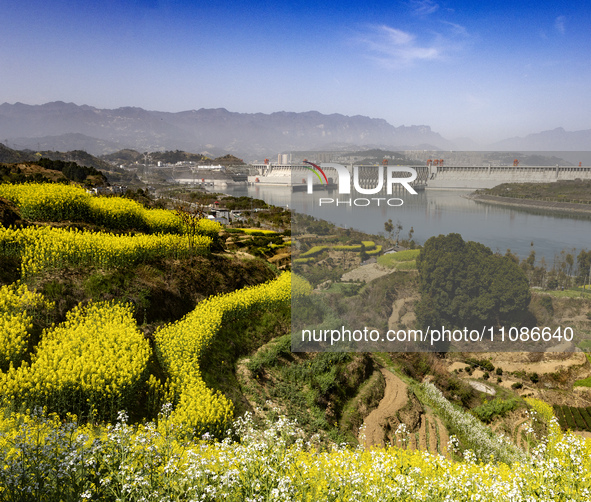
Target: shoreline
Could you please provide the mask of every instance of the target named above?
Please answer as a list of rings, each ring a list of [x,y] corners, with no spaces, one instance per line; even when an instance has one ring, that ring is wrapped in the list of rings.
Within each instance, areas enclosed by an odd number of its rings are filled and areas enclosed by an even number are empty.
[[[473,201],[497,205],[503,205],[521,208],[536,209],[540,209],[565,213],[579,213],[591,215],[591,205],[576,203],[544,201],[532,199],[524,199],[472,193],[467,195],[462,196]]]

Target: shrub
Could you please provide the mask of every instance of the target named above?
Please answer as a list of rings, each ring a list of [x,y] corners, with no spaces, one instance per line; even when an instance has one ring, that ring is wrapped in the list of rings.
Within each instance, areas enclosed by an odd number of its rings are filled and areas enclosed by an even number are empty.
[[[475,415],[482,421],[486,423],[489,423],[498,417],[502,417],[519,406],[519,400],[514,398],[506,400],[500,398],[496,398],[490,401],[486,401],[481,405],[472,410]]]

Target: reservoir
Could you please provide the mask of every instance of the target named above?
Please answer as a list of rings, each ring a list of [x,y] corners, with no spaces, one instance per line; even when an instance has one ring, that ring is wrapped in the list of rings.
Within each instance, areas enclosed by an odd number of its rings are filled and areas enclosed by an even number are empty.
[[[509,249],[522,259],[527,257],[532,249],[536,252],[536,263],[543,255],[548,265],[552,264],[555,256],[563,250],[577,255],[580,250],[591,247],[591,214],[565,214],[487,204],[464,198],[471,191],[453,190],[424,190],[413,196],[405,191],[384,197],[398,197],[404,201],[402,205],[393,208],[382,202],[379,207],[375,204],[364,207],[350,207],[346,204],[324,204],[319,207],[319,198],[349,200],[350,196],[340,195],[335,191],[323,191],[310,194],[303,192],[292,193],[289,187],[252,185],[231,187],[222,190],[228,195],[245,196],[261,199],[270,204],[289,208],[334,223],[340,227],[356,229],[371,234],[384,233],[384,223],[390,218],[395,225],[399,221],[403,228],[399,236],[406,238],[412,226],[414,230],[414,241],[422,245],[429,237],[455,232],[461,234],[464,239],[479,242],[503,254]]]

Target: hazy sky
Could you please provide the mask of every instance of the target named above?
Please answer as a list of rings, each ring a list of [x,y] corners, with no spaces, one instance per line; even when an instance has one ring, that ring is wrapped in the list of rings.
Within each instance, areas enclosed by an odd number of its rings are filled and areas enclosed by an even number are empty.
[[[36,104],[59,100],[105,108],[137,106],[152,110],[171,111],[222,107],[239,112],[310,111],[384,118],[394,126],[426,124],[450,140],[464,135],[485,142],[561,127],[570,130],[591,129],[591,9],[582,1],[506,1],[485,2],[445,0],[365,1],[297,1],[289,2],[133,0],[73,1],[45,0],[0,1],[0,102]]]

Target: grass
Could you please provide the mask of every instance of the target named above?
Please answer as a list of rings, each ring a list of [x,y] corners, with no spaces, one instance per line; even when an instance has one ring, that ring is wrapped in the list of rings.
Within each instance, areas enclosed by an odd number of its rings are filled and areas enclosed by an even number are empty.
[[[309,257],[311,258],[298,258],[293,260],[293,263],[302,264],[306,264],[315,261],[313,257]]]
[[[580,288],[576,288],[574,289],[569,289],[561,291],[555,290],[547,290],[549,291],[543,290],[544,291],[536,290],[540,294],[544,294],[559,298],[587,298],[591,299],[591,291],[586,291]]]
[[[591,376],[584,379],[578,380],[574,382],[573,386],[576,387],[578,386],[583,387],[590,387],[591,389]],[[591,363],[591,355],[587,353],[585,355],[588,361]],[[587,340],[583,341],[580,345],[585,342],[587,342],[591,343],[591,341]]]
[[[274,366],[280,357],[288,357],[291,351],[291,334],[287,334],[272,341],[254,356],[250,360],[246,365],[249,370],[255,375],[260,376],[263,372],[263,368],[267,366]]]
[[[203,379],[210,388],[220,391],[232,400],[235,406],[235,412],[239,414],[243,412],[244,403],[235,372],[237,362],[240,357],[253,352],[268,342],[274,337],[285,335],[289,338],[290,324],[290,306],[268,312],[264,312],[239,319],[235,321],[222,326],[221,330],[201,356],[201,367]],[[261,354],[261,367],[268,361],[273,361],[286,350],[286,339],[282,338],[277,344]]]
[[[364,286],[364,283],[333,283],[327,290],[328,293],[334,293],[342,295],[347,297],[352,296],[358,294],[360,289]]]
[[[414,270],[417,268],[415,259],[411,261],[400,262],[397,266],[397,270]]]
[[[376,406],[384,390],[368,388],[366,383],[375,372],[373,361],[369,355],[340,352],[298,353],[291,353],[291,335],[286,335],[268,343],[249,358],[246,367],[250,374],[246,383],[242,380],[242,391],[250,403],[256,403],[260,411],[267,414],[278,404],[288,418],[297,420],[300,427],[310,434],[320,433],[320,436],[330,441],[356,443],[354,429],[362,423],[363,416],[350,416],[357,412],[357,406],[349,404],[355,398],[367,408]],[[367,389],[359,397],[359,388]]]
[[[415,263],[412,268],[416,268],[416,262],[415,261],[419,254],[421,250],[407,250],[394,253],[390,253],[380,256],[377,260],[380,265],[390,268],[400,268],[400,264],[406,262],[411,262]],[[402,269],[408,269],[407,267]]]

